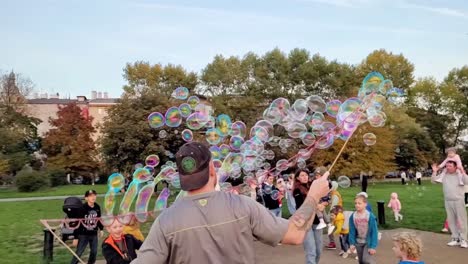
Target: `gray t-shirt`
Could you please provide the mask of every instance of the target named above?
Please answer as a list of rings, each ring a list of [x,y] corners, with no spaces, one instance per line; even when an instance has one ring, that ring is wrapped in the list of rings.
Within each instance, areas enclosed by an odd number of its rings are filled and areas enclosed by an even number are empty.
[[[208,193],[184,197],[179,200],[166,210],[155,220],[147,237],[139,251],[138,258],[131,263],[135,264],[166,263],[170,264],[205,263],[255,263],[254,239],[258,239],[264,243],[274,246],[279,243],[287,231],[289,222],[285,219],[275,217],[261,205],[248,197],[217,191]]]
[[[452,174],[446,172],[442,172],[439,176],[433,177],[433,181],[441,178],[439,177],[443,177],[442,182],[443,186],[444,198],[447,201],[455,201],[464,200],[464,192],[465,194],[464,186],[459,185],[459,172],[458,171]],[[464,184],[467,185],[468,183],[468,176],[463,176]]]

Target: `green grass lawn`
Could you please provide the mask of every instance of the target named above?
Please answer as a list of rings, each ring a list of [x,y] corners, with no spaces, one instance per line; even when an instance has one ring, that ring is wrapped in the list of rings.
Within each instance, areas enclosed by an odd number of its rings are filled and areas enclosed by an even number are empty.
[[[18,192],[15,188],[0,189],[0,198],[15,198],[36,197],[53,196],[76,195],[84,195],[85,191],[91,189],[96,190],[98,194],[105,194],[107,191],[107,185],[103,184],[95,185],[94,186],[90,185],[76,185],[72,184],[74,185],[69,185],[44,189],[39,190],[35,192]]]
[[[62,218],[63,214],[61,209],[63,200],[48,200],[46,201],[11,202],[0,203],[0,233],[3,237],[0,241],[0,249],[1,263],[40,263],[42,255],[43,235],[43,228],[38,219]],[[404,186],[397,184],[380,183],[376,185],[370,183],[368,189],[369,199],[375,213],[377,213],[376,200],[388,201],[391,192],[397,192],[402,203],[404,219],[401,223],[395,223],[390,210],[386,207],[386,226],[380,228],[396,228],[400,227],[439,232],[446,217],[445,216],[441,186],[424,182],[423,186],[412,185]],[[62,246],[56,243],[54,250],[54,263],[68,263],[72,255]],[[53,191],[54,195],[82,194],[90,186],[64,186]],[[353,197],[359,190],[355,187],[340,190],[343,196],[346,210],[353,210]],[[142,230],[145,235],[151,225],[151,221],[142,225]],[[105,193],[105,186],[93,186],[100,193]],[[284,215],[287,216],[286,200],[283,204]],[[103,206],[103,198],[99,197],[97,202]],[[154,205],[154,197],[148,209],[152,210]],[[102,259],[100,247],[98,258]],[[44,195],[51,195],[51,192],[44,192]],[[36,192],[33,196],[39,196]]]

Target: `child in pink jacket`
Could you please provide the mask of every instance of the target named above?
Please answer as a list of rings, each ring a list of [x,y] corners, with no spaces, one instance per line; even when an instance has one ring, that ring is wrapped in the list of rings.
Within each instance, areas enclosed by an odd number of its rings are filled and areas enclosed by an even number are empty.
[[[397,221],[397,222],[403,219],[403,217],[400,213],[401,209],[401,204],[398,198],[398,194],[394,192],[391,194],[391,198],[389,202],[388,207],[392,209],[393,212],[395,217],[395,221]]]
[[[456,162],[459,181],[459,185],[464,186],[463,175],[466,175],[460,156],[456,153],[456,148],[451,147],[447,149],[447,158],[439,165],[439,169],[444,168],[446,164],[449,160],[452,161]],[[443,177],[441,177],[436,181],[441,183],[443,179]]]

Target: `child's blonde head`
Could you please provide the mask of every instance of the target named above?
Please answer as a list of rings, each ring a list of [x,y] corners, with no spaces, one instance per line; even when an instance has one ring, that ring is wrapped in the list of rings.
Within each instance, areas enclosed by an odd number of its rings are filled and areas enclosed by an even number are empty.
[[[457,149],[454,147],[449,147],[451,148],[447,148],[446,151],[447,154],[451,154],[453,155],[457,153]]]
[[[402,232],[393,236],[393,241],[397,243],[401,252],[406,255],[407,258],[415,260],[419,260],[421,256],[423,247],[421,239],[413,233],[407,232]]]

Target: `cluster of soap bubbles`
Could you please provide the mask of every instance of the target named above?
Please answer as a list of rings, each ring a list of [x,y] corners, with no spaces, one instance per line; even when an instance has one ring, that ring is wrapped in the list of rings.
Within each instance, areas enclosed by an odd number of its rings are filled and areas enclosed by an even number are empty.
[[[226,114],[214,115],[213,109],[204,103],[195,95],[190,96],[187,87],[178,87],[171,96],[177,100],[185,100],[180,105],[170,107],[165,113],[153,112],[148,117],[149,127],[159,130],[158,134],[160,138],[165,138],[168,134],[164,127],[175,128],[185,125],[181,133],[176,133],[186,142],[201,139],[209,144],[215,169],[216,168],[221,189],[225,191],[232,191],[232,186],[227,180],[243,177],[244,182],[262,183],[268,174],[278,177],[290,167],[306,168],[306,162],[315,150],[327,149],[337,140],[347,141],[361,124],[368,123],[373,127],[383,127],[387,119],[383,109],[385,102],[392,102],[403,93],[401,89],[396,88],[378,72],[372,72],[364,78],[357,96],[341,101],[336,99],[327,101],[316,94],[290,102],[287,98],[276,98],[263,110],[262,119],[257,121],[249,130],[243,120],[234,120]],[[145,165],[135,170],[134,179],[127,190],[120,206],[120,215],[127,215],[131,205],[138,193],[135,216],[139,222],[146,221],[148,202],[158,181],[164,180],[176,188],[180,188],[180,183],[175,165],[171,160],[161,167],[158,174],[154,176],[155,168],[159,163],[158,155],[149,155],[145,161]],[[280,159],[274,165],[275,154],[272,147],[278,147],[281,153],[291,153],[294,146],[300,150],[288,159]],[[155,206],[155,210],[163,209],[167,203],[168,191],[162,191]],[[371,146],[377,143],[376,135],[367,132],[363,137],[363,141],[366,146]],[[349,187],[351,183],[348,177],[340,176],[337,180],[341,187]],[[106,198],[106,213],[113,212],[112,197],[110,193]],[[118,190],[116,182],[118,178],[113,178],[113,183],[109,182],[109,192],[114,193]],[[262,190],[274,199],[278,199],[279,195],[276,191]],[[173,155],[166,154],[170,159]],[[183,195],[182,191],[178,197]]]

